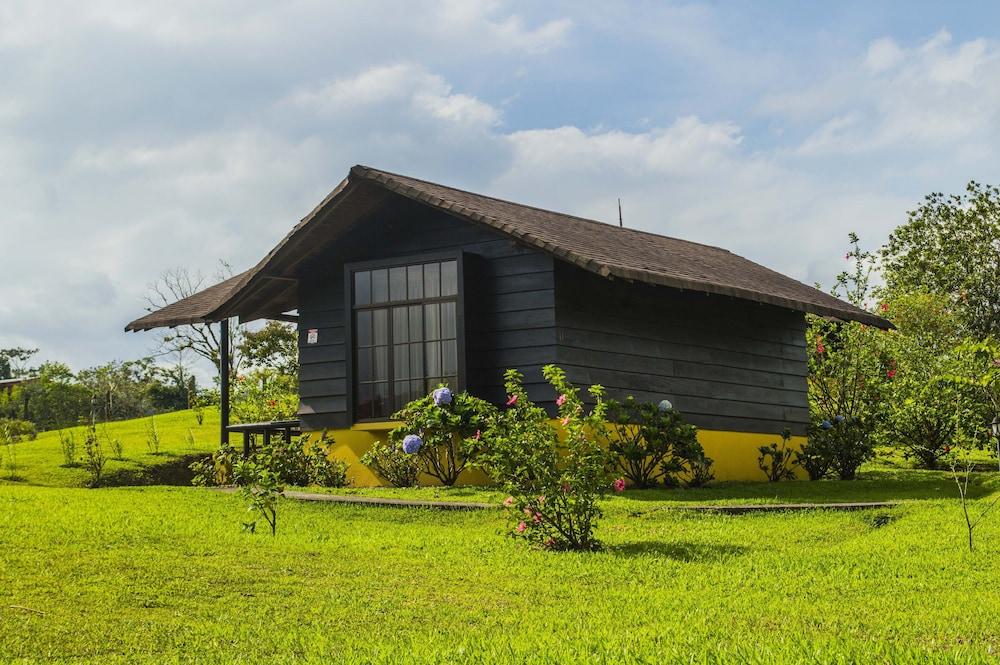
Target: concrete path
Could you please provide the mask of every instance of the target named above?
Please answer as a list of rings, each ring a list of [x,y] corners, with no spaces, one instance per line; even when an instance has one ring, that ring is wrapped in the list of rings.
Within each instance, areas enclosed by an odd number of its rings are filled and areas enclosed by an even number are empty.
[[[726,504],[716,505],[676,503],[657,507],[662,510],[684,510],[730,514],[743,514],[759,512],[791,512],[809,510],[817,510],[852,511],[895,507],[899,502],[810,503],[766,504]],[[476,510],[501,508],[499,504],[475,502],[419,500],[328,494],[288,490],[283,493],[286,498],[298,500],[376,506],[420,508],[447,510]],[[237,489],[233,487],[213,488],[225,492],[233,492]]]

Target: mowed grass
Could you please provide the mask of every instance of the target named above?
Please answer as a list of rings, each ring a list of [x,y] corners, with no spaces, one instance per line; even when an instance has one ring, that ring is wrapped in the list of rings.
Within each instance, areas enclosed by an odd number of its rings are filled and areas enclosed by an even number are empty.
[[[153,452],[148,445],[150,417],[96,425],[96,429],[103,453],[107,459],[105,468],[106,484],[118,485],[187,483],[190,476],[187,467],[194,457],[218,449],[219,433],[219,415],[216,409],[204,409],[203,425],[199,425],[193,411],[187,410],[153,416],[160,441],[159,452]],[[17,466],[13,471],[16,480],[11,481],[12,472],[10,450],[0,445],[0,456],[3,460],[0,470],[0,483],[54,487],[80,487],[85,485],[90,476],[82,466],[86,426],[63,429],[62,434],[72,433],[76,448],[76,465],[66,466],[58,431],[42,432],[35,441],[25,441],[13,446]],[[113,459],[112,439],[121,440],[123,449],[122,460]]]
[[[604,502],[606,515],[598,530],[606,548],[596,553],[553,553],[536,550],[508,537],[509,526],[500,510],[461,512],[280,501],[278,535],[244,533],[246,506],[238,496],[178,485],[84,489],[85,471],[63,467],[57,435],[47,434],[18,446],[19,482],[0,482],[0,661],[147,662],[305,662],[358,663],[774,662],[845,663],[999,662],[1000,641],[1000,513],[978,527],[976,552],[969,553],[953,482],[946,474],[871,467],[857,482],[727,484],[696,490],[627,491]],[[119,463],[120,480],[180,482],[165,470],[185,456],[214,449],[218,422],[208,413],[200,429],[190,411],[156,417],[163,444],[160,456],[146,450],[145,420],[109,425],[109,433],[124,441],[127,461]],[[731,516],[675,510],[684,503],[869,501],[903,499],[895,508],[846,513],[823,510]],[[421,488],[345,491],[404,498],[500,501],[494,490]],[[983,509],[1000,488],[996,473],[975,477],[973,511]],[[188,427],[195,432],[195,447],[185,441]]]
[[[1000,614],[1000,530],[996,521],[983,525],[976,553],[966,552],[956,504],[945,500],[911,503],[888,511],[843,513],[821,512],[724,516],[665,510],[632,511],[626,501],[611,501],[599,532],[607,547],[600,553],[550,553],[531,549],[505,536],[506,524],[500,511],[452,512],[281,501],[278,536],[241,532],[245,509],[238,497],[194,488],[116,488],[95,490],[7,486],[0,489],[0,659],[154,662],[189,660],[223,662],[639,662],[992,662],[1000,648],[997,619]]]

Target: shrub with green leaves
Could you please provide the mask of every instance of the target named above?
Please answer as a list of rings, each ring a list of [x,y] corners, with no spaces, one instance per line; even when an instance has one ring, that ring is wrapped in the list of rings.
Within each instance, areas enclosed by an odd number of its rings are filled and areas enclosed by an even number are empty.
[[[61,451],[63,456],[63,467],[74,467],[79,465],[76,457],[76,441],[72,430],[60,430],[58,433]]]
[[[790,446],[791,432],[788,428],[782,432],[780,442],[773,442],[767,445],[759,447],[758,466],[765,474],[769,482],[776,482],[795,479],[795,474],[793,468],[795,464],[795,452]]]
[[[513,535],[550,549],[596,550],[601,546],[594,533],[601,511],[597,501],[612,486],[608,472],[610,457],[597,438],[605,426],[604,388],[593,385],[589,391],[596,404],[587,411],[576,388],[567,379],[562,369],[548,364],[542,373],[555,390],[563,436],[561,441],[556,428],[551,425],[547,411],[530,401],[523,385],[523,375],[514,369],[505,372],[505,384],[508,395],[506,408],[497,413],[486,434],[488,444],[483,450],[479,463],[510,496],[504,502],[513,519]],[[616,492],[624,488],[624,479],[617,479],[614,484]]]
[[[412,487],[417,485],[420,469],[419,459],[415,455],[405,453],[400,443],[378,440],[361,456],[360,461],[374,472],[378,477],[396,487]]]
[[[690,474],[692,461],[703,462],[705,458],[703,449],[697,439],[697,429],[684,421],[680,413],[671,408],[661,408],[658,404],[637,401],[629,395],[624,402],[609,400],[606,404],[606,416],[607,422],[606,437],[608,449],[612,456],[614,468],[618,471],[637,488],[650,488],[661,480],[668,485],[677,484],[679,475]]]
[[[413,455],[418,459],[420,471],[438,479],[444,486],[454,485],[461,473],[477,455],[483,447],[483,435],[497,409],[487,402],[464,392],[454,393],[447,387],[442,385],[425,397],[412,401],[392,416],[403,423],[388,434],[388,446]],[[412,452],[406,449],[411,445],[416,447]]]
[[[842,480],[853,480],[859,467],[874,456],[874,444],[870,428],[860,420],[838,415],[830,419],[811,424],[808,433],[809,441],[797,458],[809,474],[811,479],[817,480],[831,474]]]
[[[37,429],[34,423],[26,420],[14,419],[0,418],[0,434],[4,439],[4,443],[18,443],[24,441],[34,441],[37,437]]]
[[[100,486],[103,476],[103,472],[106,462],[106,456],[102,449],[101,444],[95,426],[91,425],[86,431],[84,439],[84,453],[83,464],[90,477],[88,481],[88,487],[95,488]]]
[[[342,487],[348,484],[347,463],[340,460],[330,459],[329,452],[335,440],[324,430],[319,441],[309,442],[305,436],[290,438],[287,442],[281,437],[271,437],[269,443],[253,450],[250,459],[259,467],[273,474],[282,484],[300,486]],[[193,484],[203,486],[234,484],[236,478],[235,469],[241,459],[241,454],[229,444],[224,444],[209,458],[192,463],[190,467],[194,474]]]
[[[279,500],[283,493],[284,488],[277,474],[251,459],[238,461],[234,468],[234,478],[240,489],[240,495],[247,501],[248,509],[252,516],[250,520],[243,523],[243,529],[251,533],[255,533],[259,519],[264,519],[270,528],[272,537],[276,535],[278,513],[277,509]]]

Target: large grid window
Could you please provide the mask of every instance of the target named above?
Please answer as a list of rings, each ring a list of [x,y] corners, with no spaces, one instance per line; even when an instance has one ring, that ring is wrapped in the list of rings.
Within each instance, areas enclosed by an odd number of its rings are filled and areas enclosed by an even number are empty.
[[[456,260],[447,260],[383,268],[354,271],[352,279],[353,301],[355,389],[355,418],[360,419],[386,418],[411,400],[426,394],[442,382],[456,388],[458,378],[457,319],[458,280]]]

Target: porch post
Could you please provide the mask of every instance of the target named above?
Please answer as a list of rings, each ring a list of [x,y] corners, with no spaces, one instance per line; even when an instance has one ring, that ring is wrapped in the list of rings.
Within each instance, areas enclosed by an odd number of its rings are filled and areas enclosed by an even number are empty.
[[[221,444],[229,444],[229,433],[228,429],[230,414],[230,351],[229,318],[220,321],[220,357],[219,361],[220,383]]]

